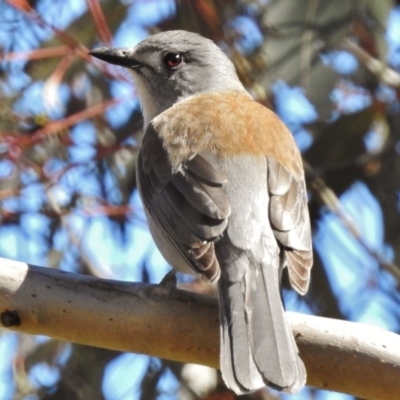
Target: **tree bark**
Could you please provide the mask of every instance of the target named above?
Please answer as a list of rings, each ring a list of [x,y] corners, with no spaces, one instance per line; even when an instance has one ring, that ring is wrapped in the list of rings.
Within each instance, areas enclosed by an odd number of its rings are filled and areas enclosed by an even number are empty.
[[[55,339],[122,351],[140,353],[177,361],[202,364],[217,368],[219,357],[219,334],[218,303],[216,299],[201,295],[157,285],[112,281],[58,271],[0,258],[0,321],[3,326],[14,331],[49,336]],[[400,336],[369,325],[287,312],[288,317],[308,373],[307,384],[318,388],[351,394],[362,398],[374,400],[387,400],[400,399]]]

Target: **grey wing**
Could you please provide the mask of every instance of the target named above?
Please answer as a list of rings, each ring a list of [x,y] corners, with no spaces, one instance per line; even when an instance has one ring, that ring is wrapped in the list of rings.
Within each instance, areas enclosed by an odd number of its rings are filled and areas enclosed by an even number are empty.
[[[171,253],[172,248],[196,273],[200,274],[206,281],[213,281],[219,278],[220,271],[214,248],[214,240],[220,236],[226,228],[230,211],[230,203],[224,189],[224,185],[227,179],[225,174],[219,170],[215,157],[209,152],[203,152],[196,154],[189,160],[183,160],[178,169],[174,171],[169,161],[168,154],[156,132],[150,124],[146,132],[138,159],[138,178],[141,197],[145,208],[150,217],[165,239],[159,249],[163,253]]]
[[[310,271],[313,263],[310,221],[307,205],[307,194],[303,176],[295,176],[273,158],[268,158],[268,186],[270,194],[270,204],[269,211],[270,219],[276,239],[280,242],[284,250],[289,273],[289,277],[292,287],[301,294],[305,294],[308,290],[310,278]]]

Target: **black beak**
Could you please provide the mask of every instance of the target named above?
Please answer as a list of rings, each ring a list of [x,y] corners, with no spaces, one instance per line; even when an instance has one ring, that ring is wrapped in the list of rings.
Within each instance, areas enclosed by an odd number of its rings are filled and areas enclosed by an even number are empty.
[[[132,68],[137,68],[141,66],[139,62],[134,59],[134,54],[132,49],[126,48],[112,48],[103,47],[92,50],[89,54],[103,61],[113,64],[125,67]]]

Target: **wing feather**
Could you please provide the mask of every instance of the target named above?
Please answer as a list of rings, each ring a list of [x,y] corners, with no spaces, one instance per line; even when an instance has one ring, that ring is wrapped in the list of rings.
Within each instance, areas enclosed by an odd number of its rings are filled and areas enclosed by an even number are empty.
[[[305,294],[308,290],[310,278],[310,270],[313,262],[312,253],[311,233],[308,209],[307,208],[307,195],[303,176],[296,176],[292,174],[284,167],[275,160],[269,157],[268,160],[268,188],[271,196],[270,203],[270,217],[276,239],[280,242],[283,247],[285,254],[289,273],[289,277],[292,287],[301,294]]]
[[[213,241],[225,231],[231,210],[230,203],[224,188],[224,184],[227,180],[225,174],[219,170],[217,162],[212,155],[207,152],[192,155],[191,160],[183,160],[180,166],[174,170],[168,158],[168,152],[164,150],[162,140],[150,124],[146,132],[138,160],[138,178],[141,194],[145,209],[157,226],[162,227],[163,234],[167,241],[179,254],[192,269],[206,280],[213,281],[219,277],[219,265],[215,255]]]

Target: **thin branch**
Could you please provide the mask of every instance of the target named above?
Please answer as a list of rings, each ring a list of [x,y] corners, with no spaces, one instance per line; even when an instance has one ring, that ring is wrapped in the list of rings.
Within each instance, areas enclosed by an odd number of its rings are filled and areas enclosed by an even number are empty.
[[[305,19],[306,27],[302,35],[301,42],[300,60],[301,80],[301,86],[308,88],[309,84],[310,70],[312,59],[312,52],[313,54],[312,44],[315,34],[314,30],[310,28],[315,22],[316,13],[319,1],[312,0],[308,2],[306,14]]]
[[[118,79],[123,81],[130,82],[125,74],[120,74],[116,68],[113,68],[114,73],[109,72],[112,71],[101,62],[93,62],[93,57],[89,55],[89,50],[83,45],[78,42],[75,38],[64,31],[57,28],[47,21],[38,13],[32,8],[26,0],[7,0],[12,6],[25,14],[28,18],[36,23],[41,27],[44,27],[52,30],[55,36],[67,46],[70,48],[70,53],[78,56],[87,62],[96,65],[104,73],[111,78]]]
[[[156,285],[110,281],[37,267],[0,258],[0,320],[3,326],[18,332],[46,335],[61,340],[117,350],[141,353],[177,361],[202,364],[214,367],[218,367],[219,337],[218,304],[216,299],[201,295]],[[374,400],[394,400],[400,392],[400,336],[382,329],[362,324],[293,313],[287,313],[293,331],[308,372],[308,385],[324,389],[348,393],[362,398]]]
[[[347,230],[371,257],[377,261],[381,268],[388,272],[396,279],[398,287],[400,286],[400,268],[393,263],[388,261],[377,251],[370,246],[364,239],[359,229],[354,221],[344,209],[333,190],[327,186],[323,179],[319,178],[314,178],[309,185],[313,193],[320,202],[336,215]]]
[[[63,130],[77,124],[82,121],[89,119],[104,113],[107,109],[116,105],[127,98],[126,96],[104,101],[68,116],[62,119],[49,121],[46,125],[36,130],[28,137],[21,135],[15,135],[14,133],[0,132],[0,137],[3,136],[2,140],[8,144],[15,145],[19,147],[29,147],[37,143],[39,143],[49,135],[54,134],[58,134]]]
[[[112,34],[109,28],[105,17],[98,0],[86,0],[87,4],[93,20],[95,24],[97,32],[102,42],[109,46],[112,44]]]
[[[42,94],[44,105],[50,108],[54,108],[58,106],[63,107],[63,105],[59,97],[58,90],[64,76],[71,64],[73,63],[74,59],[71,53],[67,53],[64,57],[62,57],[57,66],[49,78],[45,81]]]
[[[356,43],[349,39],[345,39],[342,46],[343,49],[348,51],[354,55],[367,69],[378,77],[381,82],[392,87],[396,88],[400,88],[400,74],[391,68],[381,61],[373,57],[369,54]]]
[[[27,60],[35,60],[56,57],[63,56],[67,54],[67,53],[71,51],[70,47],[66,45],[62,45],[60,46],[24,51],[8,52],[10,53],[0,54],[0,61],[6,61]]]

